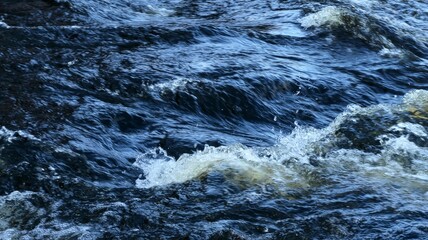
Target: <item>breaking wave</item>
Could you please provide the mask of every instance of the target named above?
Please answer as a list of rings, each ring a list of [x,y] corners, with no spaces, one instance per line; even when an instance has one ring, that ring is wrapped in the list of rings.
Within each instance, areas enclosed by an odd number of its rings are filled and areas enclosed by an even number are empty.
[[[206,146],[204,150],[182,155],[178,160],[168,156],[161,148],[141,155],[134,164],[144,170],[144,177],[137,180],[137,187],[148,188],[176,183],[182,183],[195,179],[200,179],[213,172],[220,173],[228,180],[241,186],[258,185],[268,184],[285,188],[314,186],[330,182],[339,175],[350,176],[356,174],[363,177],[393,181],[418,182],[425,184],[428,179],[428,136],[426,127],[428,126],[428,91],[418,90],[406,94],[401,104],[395,105],[377,105],[368,107],[350,106],[328,126],[322,129],[298,127],[290,134],[281,138],[275,146],[264,148],[251,148],[239,144],[235,145],[216,147]],[[424,191],[428,191],[427,185],[423,185]]]
[[[362,0],[285,1],[141,0],[7,0],[0,3],[0,239],[151,239],[155,237],[168,239],[424,239],[428,232],[428,166],[428,93],[428,57],[428,2],[419,0],[392,1]]]

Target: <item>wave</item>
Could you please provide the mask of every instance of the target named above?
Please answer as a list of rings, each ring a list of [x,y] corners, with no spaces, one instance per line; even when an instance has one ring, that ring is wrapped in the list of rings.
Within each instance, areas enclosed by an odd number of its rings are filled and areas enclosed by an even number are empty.
[[[307,14],[299,20],[302,27],[306,29],[328,29],[333,32],[335,36],[342,37],[349,37],[361,40],[370,46],[378,50],[381,55],[386,56],[407,56],[412,55],[420,57],[425,57],[427,52],[427,48],[426,44],[427,36],[423,29],[419,29],[395,17],[398,13],[394,11],[385,13],[378,10],[371,4],[358,2],[357,6],[353,0],[350,5],[336,6],[326,6],[314,12]],[[388,9],[392,6],[383,6]]]
[[[183,183],[193,180],[201,179],[210,174],[220,174],[228,181],[242,187],[261,185],[272,185],[279,189],[287,189],[297,187],[311,187],[327,184],[339,176],[345,177],[358,176],[375,180],[402,182],[408,184],[421,184],[423,191],[428,191],[426,184],[428,177],[428,91],[416,90],[405,95],[401,104],[381,105],[376,105],[368,107],[350,106],[327,127],[321,129],[298,127],[290,134],[281,138],[275,146],[265,148],[249,147],[238,144],[229,146],[214,147],[206,146],[204,150],[189,154],[184,154],[176,160],[168,155],[161,149],[155,149],[140,156],[133,165],[143,169],[144,175],[136,181],[136,186],[140,188],[148,188]]]

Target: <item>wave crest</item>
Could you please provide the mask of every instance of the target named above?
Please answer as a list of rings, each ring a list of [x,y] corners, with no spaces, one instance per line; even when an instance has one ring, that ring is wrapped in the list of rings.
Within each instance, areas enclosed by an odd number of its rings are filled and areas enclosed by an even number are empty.
[[[137,187],[148,188],[176,183],[182,183],[195,179],[201,178],[211,172],[217,172],[221,174],[229,181],[241,186],[262,185],[269,184],[283,188],[316,186],[328,182],[337,175],[350,175],[369,176],[385,179],[406,179],[406,181],[428,181],[428,136],[426,128],[428,124],[428,118],[420,118],[428,113],[428,91],[418,90],[406,94],[402,104],[394,105],[376,105],[365,108],[357,106],[350,106],[328,126],[322,129],[298,127],[290,134],[281,138],[276,145],[268,148],[247,147],[239,144],[230,146],[212,147],[206,146],[204,150],[191,154],[184,154],[177,160],[170,157],[162,150],[158,150],[141,155],[133,165],[143,169],[145,178],[137,180]],[[419,109],[416,114],[414,108]]]

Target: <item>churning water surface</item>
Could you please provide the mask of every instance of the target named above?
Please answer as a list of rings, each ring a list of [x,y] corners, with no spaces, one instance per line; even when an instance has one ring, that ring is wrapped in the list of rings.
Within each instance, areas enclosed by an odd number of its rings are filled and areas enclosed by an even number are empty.
[[[3,0],[0,4],[0,239],[426,239],[428,231],[428,3],[421,0],[240,0],[236,1],[164,0],[153,1],[133,0]]]

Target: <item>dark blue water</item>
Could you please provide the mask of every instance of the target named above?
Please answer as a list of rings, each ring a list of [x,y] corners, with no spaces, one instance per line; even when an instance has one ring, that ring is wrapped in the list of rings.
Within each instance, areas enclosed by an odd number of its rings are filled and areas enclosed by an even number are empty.
[[[205,1],[175,0],[171,1],[91,0],[2,0],[0,8],[0,239],[426,239],[428,231],[428,2],[416,0],[333,0]]]

